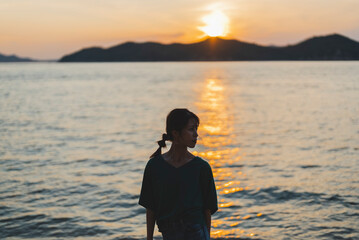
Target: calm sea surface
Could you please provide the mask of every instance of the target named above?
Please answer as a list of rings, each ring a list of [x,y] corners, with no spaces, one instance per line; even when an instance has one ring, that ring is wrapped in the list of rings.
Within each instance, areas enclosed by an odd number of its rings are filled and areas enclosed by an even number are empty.
[[[217,187],[219,211],[212,216],[211,238],[260,239],[359,239],[359,62],[250,62],[146,63],[30,63],[0,64],[0,238],[25,239],[146,239],[145,211],[138,202],[144,168],[150,156],[157,148],[156,142],[164,131],[166,114],[175,107],[185,107],[200,115],[200,140],[192,152],[211,163]],[[156,225],[155,239],[161,238]]]

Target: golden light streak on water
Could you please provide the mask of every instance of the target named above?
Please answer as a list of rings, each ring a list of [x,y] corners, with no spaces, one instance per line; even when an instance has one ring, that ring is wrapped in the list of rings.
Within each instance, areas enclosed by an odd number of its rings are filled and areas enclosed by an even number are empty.
[[[226,98],[226,87],[220,79],[210,78],[205,80],[204,88],[201,93],[199,101],[196,104],[198,108],[198,112],[201,122],[199,129],[199,139],[198,144],[203,150],[198,152],[194,152],[194,154],[204,158],[210,163],[216,183],[216,187],[219,201],[219,212],[235,209],[238,204],[236,200],[232,201],[226,197],[233,193],[250,189],[242,185],[238,178],[244,174],[235,167],[231,165],[240,165],[242,159],[239,155],[239,147],[234,147],[234,121],[233,116],[230,110],[232,107]],[[215,238],[224,237],[231,237],[250,236],[250,233],[245,233],[245,230],[239,228],[243,220],[250,219],[250,214],[244,217],[236,216],[218,219],[212,218],[212,229],[211,236]],[[240,215],[239,212],[234,215]]]
[[[227,202],[229,203],[225,203],[219,204],[220,209],[221,208],[226,207],[229,207],[233,205],[233,202]]]
[[[229,225],[232,227],[234,227],[238,225],[240,223],[238,222],[234,223]]]
[[[238,187],[236,188],[226,189],[220,192],[220,194],[227,194],[236,192],[241,191],[243,191],[243,188],[242,187]]]
[[[242,217],[240,216],[233,216],[229,217],[225,217],[224,219],[228,220],[229,219],[239,219]]]

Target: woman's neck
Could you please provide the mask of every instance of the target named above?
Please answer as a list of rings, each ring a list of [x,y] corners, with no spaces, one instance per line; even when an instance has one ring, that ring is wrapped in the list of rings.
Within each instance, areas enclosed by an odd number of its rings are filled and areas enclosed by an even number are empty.
[[[193,155],[187,150],[187,146],[182,145],[172,144],[170,149],[166,154],[168,158],[171,162],[175,162],[179,163],[185,161],[186,161]]]

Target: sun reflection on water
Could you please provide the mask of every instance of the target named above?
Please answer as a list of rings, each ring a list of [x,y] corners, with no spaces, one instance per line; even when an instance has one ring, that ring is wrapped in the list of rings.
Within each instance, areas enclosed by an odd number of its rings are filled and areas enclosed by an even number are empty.
[[[238,192],[249,190],[250,186],[242,186],[239,179],[243,174],[239,167],[232,167],[237,166],[241,163],[240,148],[235,146],[234,138],[235,140],[233,125],[234,127],[234,120],[230,110],[230,105],[228,102],[226,88],[220,79],[212,78],[207,78],[205,84],[205,86],[200,95],[200,99],[196,104],[201,122],[199,129],[199,139],[198,143],[202,150],[194,153],[194,154],[204,158],[210,163],[216,183],[216,187],[218,195],[219,204],[219,208],[218,212],[228,213],[231,217],[216,219],[215,214],[212,220],[211,237],[217,238],[222,237],[248,237],[255,236],[255,234],[239,228],[242,221],[255,217],[260,217],[261,213],[252,216],[250,215],[240,216],[240,212],[236,210],[240,204],[235,198],[228,198],[229,195]]]

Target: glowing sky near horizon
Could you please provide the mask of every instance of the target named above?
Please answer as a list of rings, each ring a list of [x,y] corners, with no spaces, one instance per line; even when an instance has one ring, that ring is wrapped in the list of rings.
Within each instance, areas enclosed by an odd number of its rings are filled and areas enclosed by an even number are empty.
[[[204,18],[215,11],[222,13],[229,20],[221,26],[226,28],[226,38],[234,39],[266,45],[283,45],[296,43],[315,35],[323,35],[338,33],[359,41],[359,0],[353,0],[228,0],[224,1],[192,0],[174,0],[170,1],[156,0],[65,0],[59,1],[37,0],[15,0],[13,1],[0,1],[0,54],[11,54],[38,59],[57,59],[82,48],[94,46],[107,47],[129,41],[143,42],[148,41],[155,41],[165,43],[180,42],[185,43],[196,42],[205,36],[203,31],[205,27]]]

